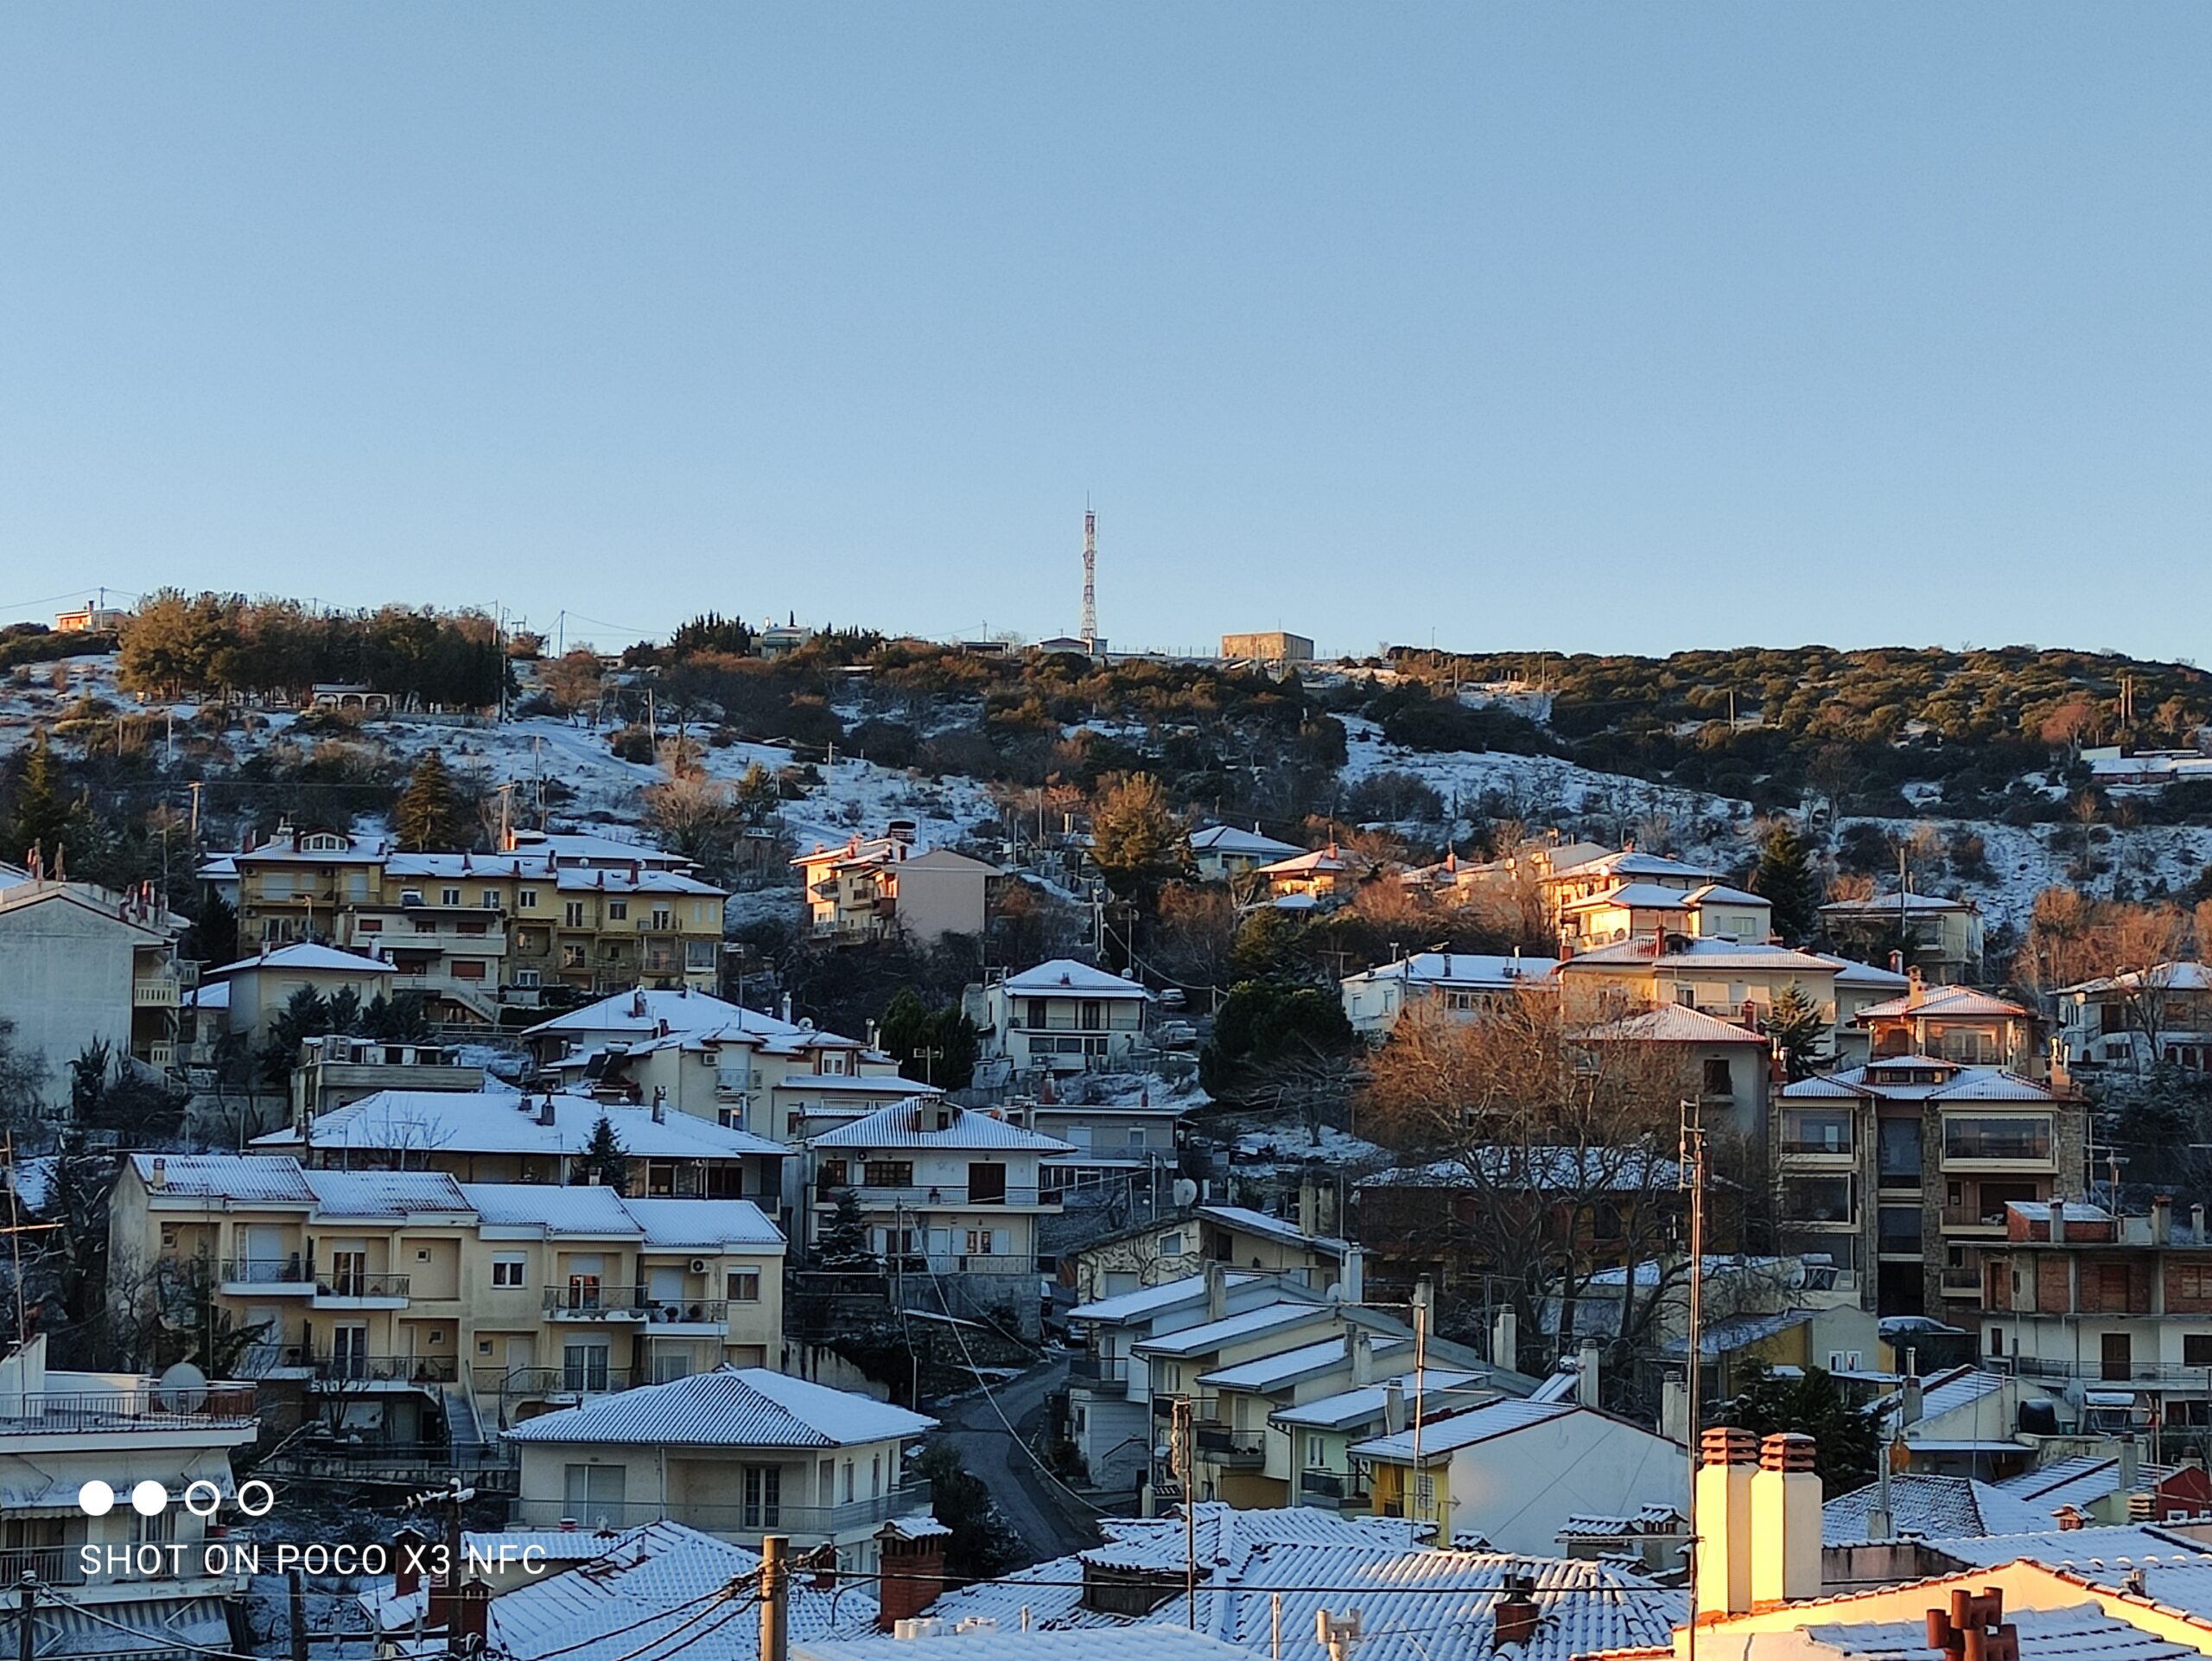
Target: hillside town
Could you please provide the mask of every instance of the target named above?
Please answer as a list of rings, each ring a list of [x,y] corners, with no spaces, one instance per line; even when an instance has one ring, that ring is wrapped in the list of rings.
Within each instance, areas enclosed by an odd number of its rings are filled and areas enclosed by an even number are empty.
[[[1958,1652],[2212,1651],[2212,999],[2190,900],[2075,874],[2018,908],[1975,882],[1966,828],[1888,833],[1827,801],[1624,826],[1586,799],[1542,824],[1370,771],[1356,811],[1211,812],[1174,760],[1206,728],[1077,728],[1042,786],[864,759],[880,694],[851,674],[818,756],[744,737],[735,691],[827,659],[874,670],[924,652],[702,617],[692,631],[761,666],[717,687],[678,656],[597,655],[499,638],[461,703],[423,697],[404,671],[294,687],[232,657],[230,686],[186,666],[194,606],[162,599],[15,634],[56,668],[15,672],[0,885],[0,1083],[11,1211],[6,1427],[28,1478],[2,1499],[13,1574],[45,1589],[37,1654],[471,1653],[619,1661],[647,1631],[671,1652],[755,1657],[760,1634],[702,1594],[775,1585],[790,1645],[836,1661],[913,1649],[972,1656],[995,1631],[1068,1648],[1321,1646],[1648,1657],[1698,1641],[1894,1650],[1940,1615]],[[1224,638],[1220,659],[1152,665],[1088,641],[929,648],[995,681],[1085,672],[1102,703],[1134,674],[1256,698],[1403,697],[1417,664],[1324,663],[1281,633]],[[87,1575],[86,1548],[322,1538],[459,1545],[442,1566],[385,1573]],[[87,1514],[79,1488],[129,1482],[298,1498],[251,1524]],[[1321,705],[1292,743],[1352,724]]]

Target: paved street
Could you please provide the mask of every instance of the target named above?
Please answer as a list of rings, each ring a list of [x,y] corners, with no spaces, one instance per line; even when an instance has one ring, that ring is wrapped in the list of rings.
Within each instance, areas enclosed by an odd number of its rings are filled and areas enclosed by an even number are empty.
[[[945,1408],[939,1413],[968,1469],[986,1485],[1002,1515],[1019,1537],[1024,1562],[1052,1559],[1097,1543],[1098,1537],[1081,1504],[1056,1486],[1007,1432],[989,1400],[980,1393]],[[1048,1359],[1009,1382],[992,1388],[999,1408],[1025,1441],[1034,1435],[1041,1422],[1046,1397],[1063,1383],[1068,1366],[1065,1358]]]

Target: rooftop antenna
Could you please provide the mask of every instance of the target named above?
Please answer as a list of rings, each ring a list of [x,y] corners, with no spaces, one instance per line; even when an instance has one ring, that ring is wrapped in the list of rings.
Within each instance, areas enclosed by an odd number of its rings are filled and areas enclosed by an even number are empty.
[[[1084,517],[1084,576],[1080,636],[1086,648],[1095,652],[1098,634],[1095,600],[1096,516],[1087,501]]]

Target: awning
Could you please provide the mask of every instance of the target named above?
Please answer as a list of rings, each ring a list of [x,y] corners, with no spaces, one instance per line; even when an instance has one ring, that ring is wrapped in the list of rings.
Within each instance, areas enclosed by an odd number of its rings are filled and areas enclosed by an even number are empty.
[[[41,1606],[35,1613],[35,1655],[54,1659],[124,1656],[140,1661],[197,1661],[197,1651],[230,1649],[231,1632],[220,1601],[210,1598],[124,1601],[86,1606],[59,1603]]]

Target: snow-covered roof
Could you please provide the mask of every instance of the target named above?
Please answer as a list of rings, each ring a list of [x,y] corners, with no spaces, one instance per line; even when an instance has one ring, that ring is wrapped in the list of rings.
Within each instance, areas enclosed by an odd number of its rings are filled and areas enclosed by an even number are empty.
[[[1494,1146],[1467,1150],[1465,1155],[1416,1167],[1398,1167],[1362,1180],[1357,1186],[1363,1191],[1395,1187],[1498,1188],[1516,1192],[1582,1191],[1592,1188],[1638,1192],[1674,1187],[1680,1180],[1680,1168],[1675,1161],[1635,1148],[1567,1148]]]
[[[637,1158],[714,1159],[785,1155],[784,1146],[744,1130],[671,1110],[657,1117],[650,1107],[601,1103],[587,1096],[482,1091],[383,1091],[315,1118],[307,1140],[322,1150],[404,1151],[423,1155],[500,1153],[573,1156],[586,1150],[600,1117],[606,1117],[627,1156]],[[289,1128],[253,1139],[252,1147],[286,1150],[304,1145],[300,1131]]]
[[[1243,1651],[1212,1637],[1173,1626],[1154,1625],[1127,1630],[1090,1629],[1052,1632],[985,1631],[899,1641],[894,1652],[880,1643],[853,1642],[796,1645],[792,1661],[1247,1661]]]
[[[1770,943],[1735,941],[1716,937],[1669,937],[1664,943],[1649,935],[1594,948],[1561,962],[1560,971],[1649,964],[1654,968],[1740,969],[1759,972],[1833,977],[1840,960]]]
[[[1692,906],[1690,891],[1649,882],[1628,882],[1563,905],[1560,910],[1569,913],[1607,908],[1685,910]]]
[[[156,1194],[311,1206],[316,1198],[296,1160],[237,1155],[201,1155],[133,1153],[127,1157],[139,1179]]]
[[[547,1034],[659,1035],[663,1030],[685,1032],[738,1028],[751,1033],[792,1034],[804,1031],[797,1026],[696,990],[637,989],[613,994],[535,1025],[523,1032],[524,1039]]]
[[[2080,1456],[2057,1461],[1993,1484],[1999,1491],[2033,1509],[2044,1519],[2067,1505],[2083,1509],[2122,1487],[2122,1469],[2120,1459]],[[2140,1464],[2136,1479],[2139,1486],[2152,1486],[2171,1474],[2174,1467],[2146,1462]]]
[[[1694,878],[1707,881],[1720,880],[1726,874],[1664,856],[1630,850],[1608,853],[1573,865],[1554,865],[1550,875],[1555,881],[1587,879],[1595,876]]]
[[[2110,977],[2095,978],[2058,989],[2059,994],[2133,993],[2145,990],[2166,992],[2202,992],[2212,990],[2212,971],[2201,963],[2194,960],[2174,960],[2156,964],[2145,970],[2127,971]]]
[[[1386,1412],[1392,1387],[1398,1389],[1410,1414],[1415,1403],[1414,1374],[1408,1373],[1273,1411],[1269,1422],[1289,1427],[1332,1429],[1356,1429],[1380,1421]],[[1433,1416],[1441,1409],[1455,1410],[1477,1404],[1478,1395],[1488,1393],[1485,1373],[1427,1368],[1422,1373],[1421,1399],[1427,1414]]]
[[[1150,1336],[1132,1346],[1133,1354],[1175,1358],[1206,1355],[1249,1339],[1337,1319],[1334,1306],[1285,1299],[1200,1324]]]
[[[2012,1002],[1961,984],[1920,988],[1902,997],[1867,1006],[1856,1012],[1858,1021],[1897,1017],[1920,1019],[2027,1019],[2031,1012]]]
[[[2006,1608],[2005,1625],[2017,1637],[2021,1661],[2187,1661],[2201,1653],[2196,1647],[2170,1640],[2113,1615],[2107,1615],[2096,1602],[2086,1599],[2079,1605],[2059,1608]],[[1882,1661],[1916,1661],[1942,1653],[1929,1647],[1925,1617],[1845,1624],[1815,1621],[1815,1609],[1808,1606],[1802,1636],[1811,1643],[1846,1655],[1880,1658]]]
[[[531,1417],[504,1434],[518,1443],[656,1445],[728,1448],[812,1448],[855,1445],[915,1437],[934,1428],[938,1421],[887,1403],[764,1368],[721,1368]]]
[[[1007,993],[1024,996],[1077,996],[1090,998],[1150,1000],[1154,994],[1136,982],[1069,958],[1050,960],[1005,977],[1001,984]]]
[[[1076,1151],[1072,1143],[1040,1135],[986,1111],[920,1099],[892,1103],[847,1124],[825,1131],[811,1140],[815,1148],[974,1149],[1064,1154]]]
[[[394,965],[381,959],[308,941],[285,945],[203,972],[209,977],[226,977],[253,971],[375,975],[391,975]]]
[[[1261,1237],[1279,1244],[1341,1259],[1349,1245],[1341,1238],[1306,1234],[1294,1223],[1244,1207],[1224,1205],[1203,1205],[1196,1208],[1196,1214],[1202,1219]]]
[[[785,1237],[752,1200],[630,1199],[597,1185],[484,1184],[460,1184],[460,1192],[488,1227],[535,1231],[545,1235],[632,1239],[660,1250],[781,1249]]]
[[[693,1646],[734,1661],[757,1661],[758,1624],[740,1596],[724,1615],[705,1601],[735,1583],[758,1579],[759,1555],[673,1522],[663,1521],[626,1531],[584,1564],[531,1581],[491,1601],[488,1635],[492,1652],[516,1661],[620,1661],[645,1653],[664,1657]],[[803,1574],[791,1576],[786,1603],[792,1641],[861,1635],[874,1630],[879,1607],[871,1589],[845,1582],[824,1590]]]
[[[1479,990],[1501,990],[1544,982],[1558,966],[1554,959],[1497,954],[1421,952],[1344,977],[1347,983],[1397,979],[1406,982],[1409,988],[1431,986]]]
[[[1215,1388],[1262,1393],[1289,1384],[1306,1376],[1326,1371],[1338,1365],[1349,1365],[1351,1359],[1344,1338],[1338,1336],[1205,1372],[1197,1382]],[[1374,1340],[1370,1352],[1376,1359],[1395,1356],[1410,1340],[1383,1338]]]
[[[1557,1661],[1608,1650],[1666,1646],[1686,1607],[1685,1596],[1611,1563],[1413,1545],[1402,1519],[1343,1516],[1314,1508],[1238,1511],[1207,1501],[1196,1510],[1199,1630],[1257,1657],[1270,1651],[1272,1632],[1311,1635],[1319,1609],[1360,1608],[1363,1627],[1357,1649],[1363,1661],[1484,1661],[1496,1653],[1494,1609],[1510,1576],[1530,1576],[1540,1615],[1535,1632],[1517,1651],[1521,1661]],[[1082,1591],[1085,1567],[1119,1569],[1179,1582],[1185,1529],[1179,1513],[1155,1519],[1102,1518],[1106,1545],[941,1596],[927,1612],[951,1625],[969,1618],[994,1620],[1002,1632],[1019,1630],[1026,1610],[1031,1632],[1185,1626],[1184,1600],[1171,1596],[1147,1615],[1131,1618],[1084,1607]],[[887,1661],[902,1653],[893,1639],[876,1651]]]
[[[1739,1044],[1770,1049],[1773,1041],[1765,1035],[1677,1003],[1664,1003],[1642,1013],[1583,1030],[1578,1036],[1584,1041],[1712,1044]]]
[[[1767,897],[1719,882],[1710,882],[1690,891],[1687,897],[1688,903],[1694,907],[1710,904],[1771,908],[1771,902]]]
[[[1932,1547],[1973,1567],[1992,1567],[2027,1557],[2051,1568],[2074,1568],[2089,1578],[2118,1586],[2121,1571],[2116,1564],[2185,1557],[2204,1568],[2212,1569],[2212,1556],[2201,1543],[2180,1533],[2143,1523],[2067,1530],[2040,1518],[2043,1525],[2006,1533],[1931,1537]]]
[[[2033,1508],[1991,1484],[1961,1477],[1893,1472],[1888,1482],[1892,1535],[1910,1531],[1931,1537],[1977,1536],[2025,1531],[2049,1520]],[[1867,1513],[1881,1505],[1881,1487],[1878,1480],[1827,1499],[1822,1508],[1823,1538],[1828,1543],[1850,1543],[1872,1538]]]
[[[425,1212],[468,1213],[472,1206],[453,1178],[442,1173],[307,1169],[303,1178],[315,1195],[317,1212],[323,1217],[401,1218]]]
[[[1069,1320],[1116,1324],[1141,1320],[1190,1301],[1205,1300],[1208,1284],[1205,1275],[1193,1275],[1151,1287],[1122,1293],[1077,1306],[1070,1312]],[[1253,1275],[1231,1273],[1224,1276],[1224,1287],[1242,1286],[1260,1277]]]
[[[1208,852],[1274,858],[1294,856],[1302,851],[1296,844],[1282,842],[1254,831],[1248,831],[1230,825],[1213,825],[1192,833],[1188,841],[1194,854]]]
[[[2048,1088],[2003,1068],[1961,1064],[1928,1057],[1900,1057],[1821,1074],[1785,1085],[1780,1093],[1785,1099],[1832,1099],[1838,1096],[1871,1096],[1902,1100],[1979,1101],[2054,1104],[2057,1099]],[[1933,1079],[1912,1079],[1908,1074],[1933,1072]]]
[[[1895,892],[1859,899],[1846,899],[1829,901],[1818,907],[1821,914],[1837,918],[1897,916],[1902,911],[1906,914],[1932,914],[1954,912],[1974,912],[1979,909],[1972,901],[1916,893],[1906,893],[1901,907],[1899,896]]]
[[[1503,1397],[1423,1424],[1420,1443],[1421,1458],[1424,1465],[1477,1443],[1509,1435],[1587,1410],[1565,1402],[1539,1402],[1512,1397]],[[1414,1432],[1410,1429],[1354,1444],[1349,1451],[1355,1456],[1410,1463],[1414,1453]]]

